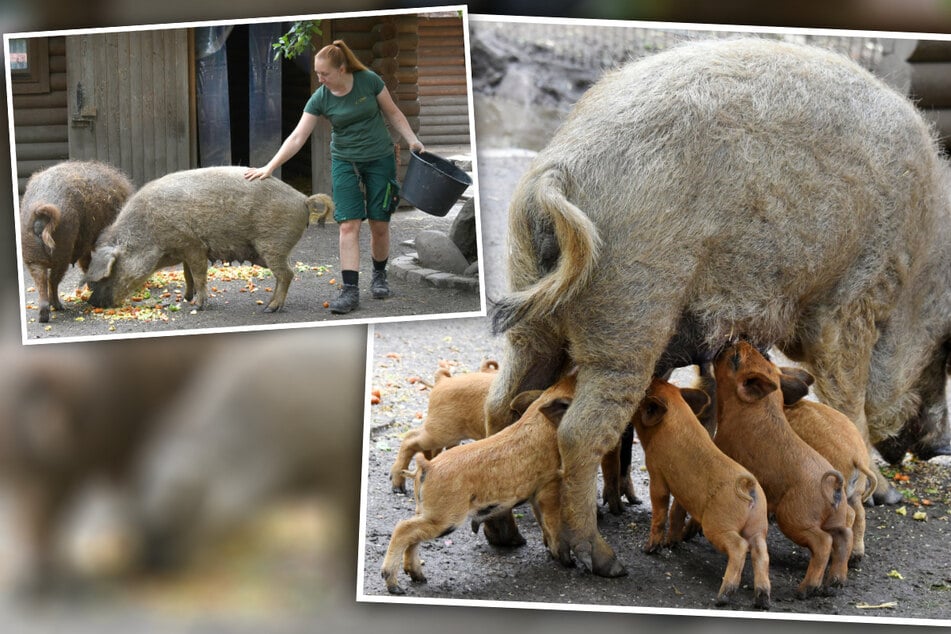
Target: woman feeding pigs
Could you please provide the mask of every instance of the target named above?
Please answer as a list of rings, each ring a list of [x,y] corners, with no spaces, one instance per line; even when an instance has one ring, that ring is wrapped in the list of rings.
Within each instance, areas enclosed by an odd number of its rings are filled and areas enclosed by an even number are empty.
[[[331,152],[331,171],[335,209],[334,217],[339,226],[339,246],[343,285],[340,295],[330,303],[331,312],[338,314],[348,313],[359,306],[359,234],[363,220],[367,218],[371,234],[370,247],[373,266],[371,295],[379,300],[390,295],[385,269],[389,256],[389,220],[397,204],[395,151],[386,123],[394,127],[413,151],[422,152],[424,148],[388,92],[382,79],[358,60],[344,41],[336,40],[316,53],[314,66],[320,85],[309,99],[299,122],[271,160],[264,167],[247,169],[244,177],[250,180],[266,178],[301,149],[315,128],[319,116],[326,116],[332,125]]]

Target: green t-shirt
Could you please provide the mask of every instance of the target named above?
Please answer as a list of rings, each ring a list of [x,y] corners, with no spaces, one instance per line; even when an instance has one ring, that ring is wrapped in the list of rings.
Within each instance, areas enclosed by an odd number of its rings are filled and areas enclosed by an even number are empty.
[[[347,95],[340,97],[335,96],[323,85],[316,90],[305,105],[304,111],[313,115],[327,117],[332,126],[331,157],[348,161],[364,161],[375,160],[393,152],[393,143],[376,97],[385,87],[383,80],[371,70],[353,72],[353,87]]]

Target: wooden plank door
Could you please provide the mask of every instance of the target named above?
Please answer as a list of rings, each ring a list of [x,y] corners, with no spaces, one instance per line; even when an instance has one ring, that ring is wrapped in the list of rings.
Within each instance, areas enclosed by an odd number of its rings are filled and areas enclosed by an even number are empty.
[[[194,115],[191,34],[188,29],[173,29],[67,36],[67,69],[70,159],[98,159],[122,168],[138,186],[170,172],[195,166],[196,144],[194,130]]]

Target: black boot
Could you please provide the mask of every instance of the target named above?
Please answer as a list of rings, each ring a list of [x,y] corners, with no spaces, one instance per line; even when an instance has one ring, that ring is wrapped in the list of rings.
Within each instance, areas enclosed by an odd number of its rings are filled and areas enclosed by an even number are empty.
[[[374,269],[372,274],[371,287],[371,294],[374,299],[381,299],[389,297],[391,292],[387,282],[387,274],[385,270],[378,270]]]
[[[344,284],[338,297],[330,303],[330,309],[333,314],[345,314],[350,312],[359,306],[359,287],[356,285]]]

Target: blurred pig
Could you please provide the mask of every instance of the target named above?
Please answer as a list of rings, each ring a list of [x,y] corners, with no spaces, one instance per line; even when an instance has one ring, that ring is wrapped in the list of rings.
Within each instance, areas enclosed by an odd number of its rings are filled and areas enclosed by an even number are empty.
[[[366,329],[361,327],[335,327],[304,330],[244,334],[233,339],[205,364],[160,421],[161,430],[143,457],[136,476],[137,515],[143,537],[142,564],[148,569],[159,572],[179,568],[215,541],[285,495],[314,492],[328,494],[350,523],[356,527],[359,496],[360,454],[365,396]],[[352,543],[337,545],[356,553],[357,531],[345,532]]]
[[[5,345],[6,371],[0,379],[0,454],[0,478],[11,494],[23,544],[22,570],[18,574],[19,589],[33,596],[68,589],[74,572],[55,550],[71,507],[86,486],[102,477],[123,488],[137,457],[157,425],[157,412],[189,379],[191,371],[212,345],[209,337],[192,337],[167,340],[134,340],[32,347]]]
[[[77,263],[84,272],[88,269],[93,248],[101,231],[111,224],[134,188],[127,176],[119,170],[107,164],[95,161],[65,161],[33,174],[28,181],[20,206],[20,234],[21,256],[35,283],[39,297],[39,322],[49,322],[51,308],[60,311],[64,309],[58,294],[58,287],[71,264]]]
[[[186,285],[185,297],[202,310],[207,300],[206,280],[208,261],[246,261],[269,268],[278,282],[265,313],[282,309],[293,274],[287,256],[300,239],[312,215],[323,218],[333,209],[332,199],[324,193],[308,197],[276,178],[248,182],[243,176],[245,167],[210,167],[172,173],[146,184],[126,203],[115,222],[97,241],[86,279],[92,293],[88,303],[98,307],[115,306],[140,287],[155,270],[183,262]]]

